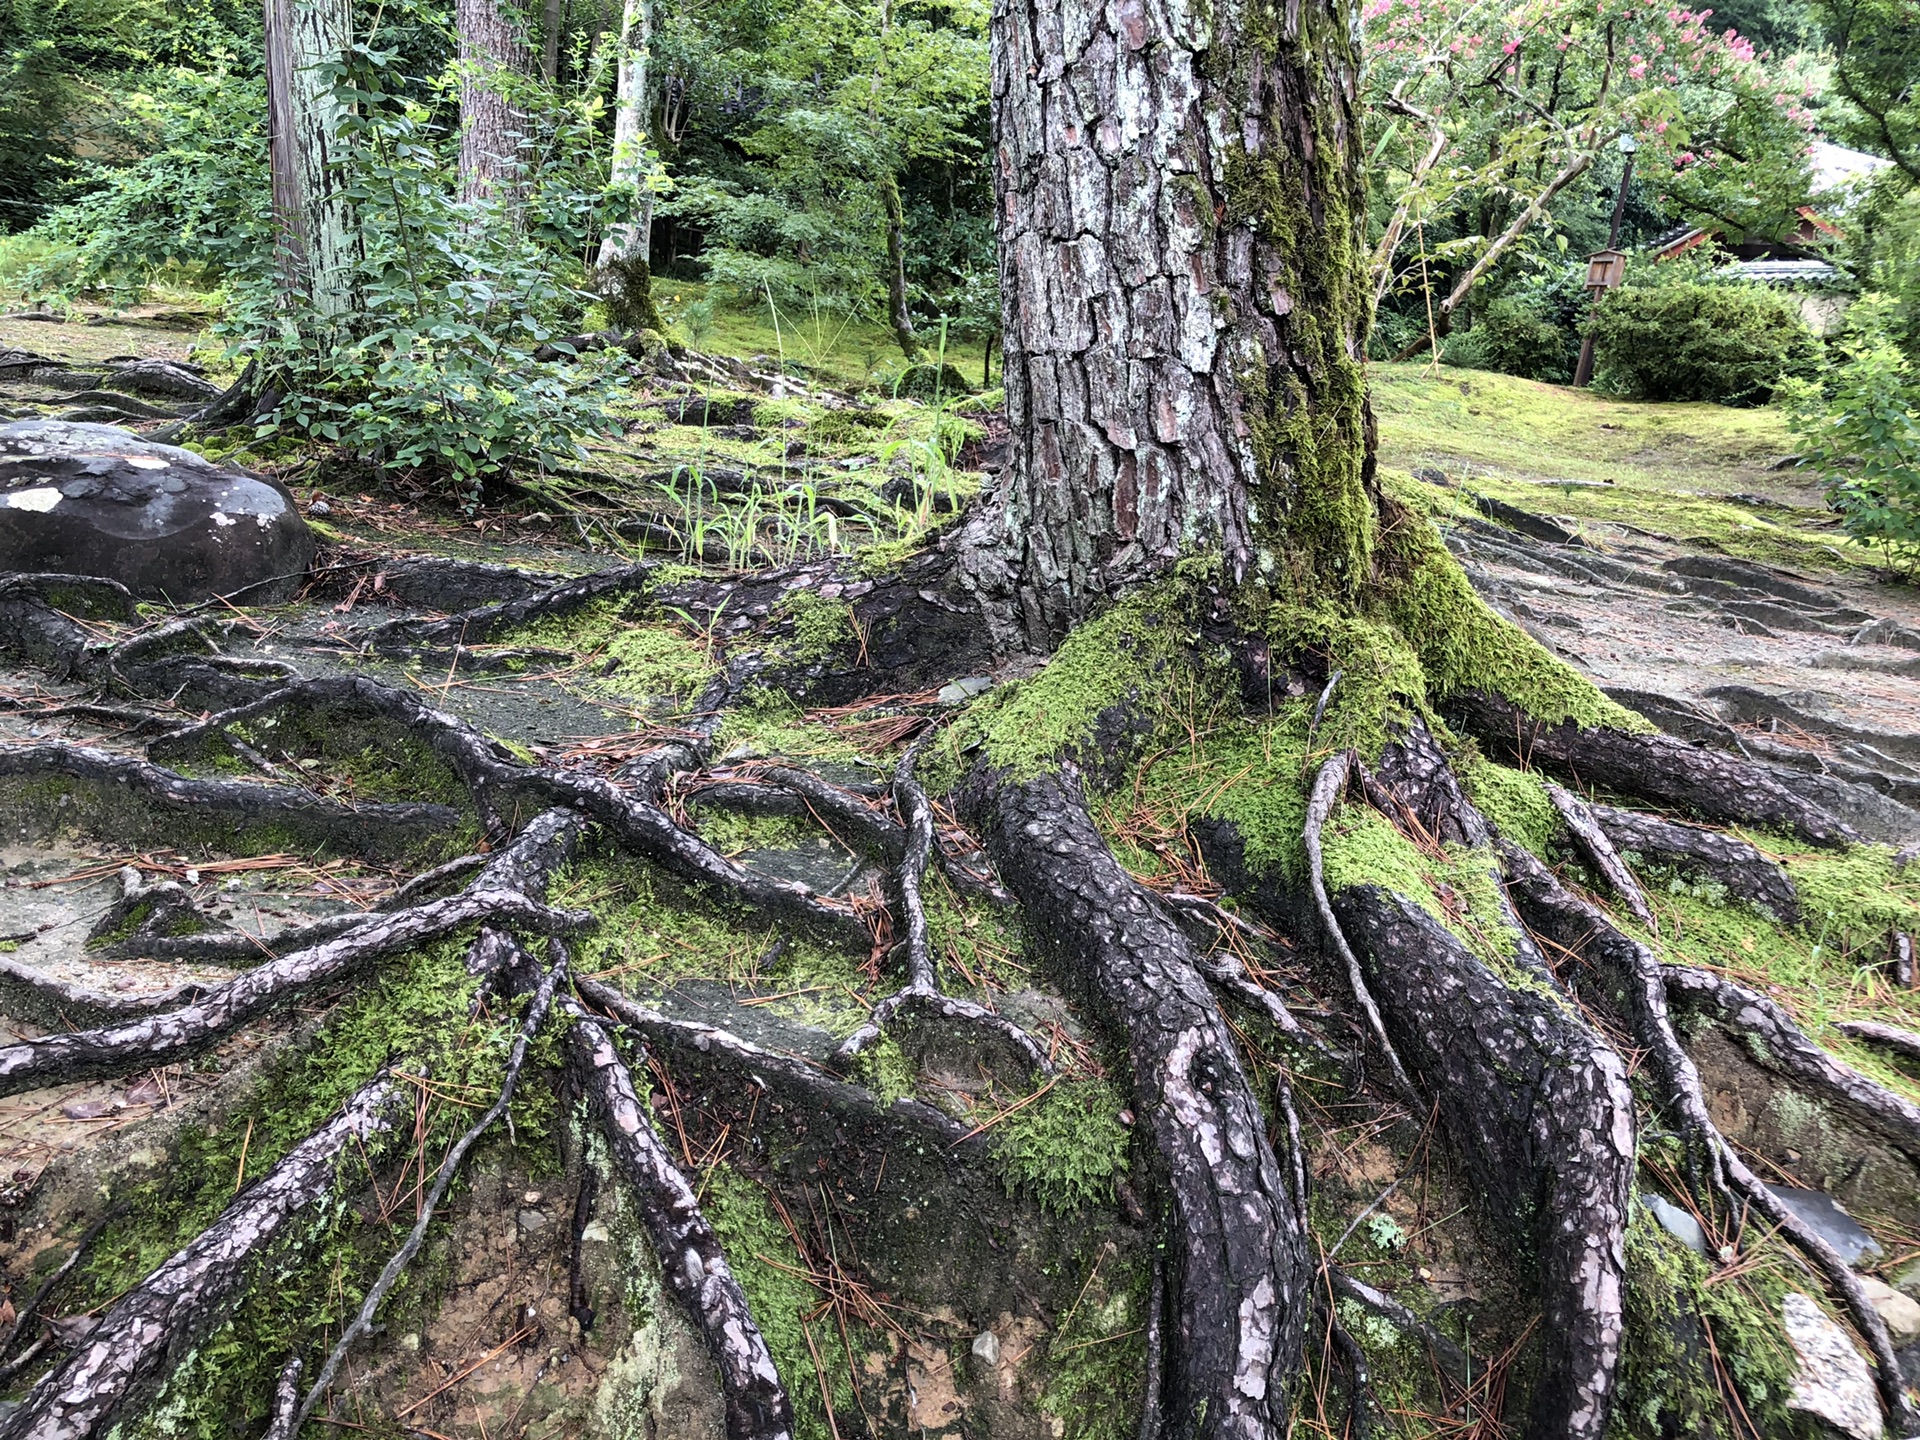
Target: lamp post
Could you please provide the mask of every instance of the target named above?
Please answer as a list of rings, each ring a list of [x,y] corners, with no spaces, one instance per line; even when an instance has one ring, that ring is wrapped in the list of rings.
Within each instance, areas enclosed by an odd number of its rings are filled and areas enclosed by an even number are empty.
[[[1623,281],[1625,256],[1616,249],[1633,168],[1633,157],[1637,150],[1637,142],[1631,134],[1622,134],[1617,143],[1623,159],[1621,177],[1612,214],[1607,248],[1591,257],[1586,285],[1595,309],[1606,290],[1617,287]],[[1573,381],[1575,388],[1583,388],[1590,383],[1594,364],[1595,339],[1590,329],[1583,341]]]

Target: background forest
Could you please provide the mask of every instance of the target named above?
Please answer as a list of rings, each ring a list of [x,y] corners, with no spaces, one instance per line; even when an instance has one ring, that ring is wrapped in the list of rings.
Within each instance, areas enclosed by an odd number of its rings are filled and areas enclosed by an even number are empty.
[[[281,392],[255,419],[262,433],[304,434],[384,466],[442,477],[471,498],[484,476],[545,471],[603,422],[606,369],[540,348],[581,331],[663,328],[676,343],[766,355],[846,384],[897,388],[915,359],[955,361],[946,385],[990,386],[998,316],[985,0],[538,0],[382,0],[353,7],[354,48],[334,76],[346,145],[335,165],[358,228],[354,317],[316,329],[291,312],[274,284],[260,11],[228,0],[4,0],[0,5],[0,283],[40,306],[211,299],[227,368],[270,356]],[[1597,336],[1601,387],[1641,398],[1794,403],[1809,456],[1862,536],[1908,564],[1920,534],[1912,362],[1920,347],[1920,16],[1913,0],[1751,0],[1700,12],[1651,0],[1372,0],[1365,9],[1376,359],[1439,352],[1448,363],[1566,382],[1586,331]],[[1770,242],[1836,267],[1816,288],[1876,298],[1823,338],[1806,327],[1794,292],[1726,279],[1724,250]],[[1630,254],[1628,284],[1591,312],[1582,261],[1611,240]],[[1649,242],[1704,226],[1706,242],[1655,264]],[[1837,143],[1879,161],[1835,180],[1821,159]],[[616,253],[643,260],[632,296],[607,268]]]

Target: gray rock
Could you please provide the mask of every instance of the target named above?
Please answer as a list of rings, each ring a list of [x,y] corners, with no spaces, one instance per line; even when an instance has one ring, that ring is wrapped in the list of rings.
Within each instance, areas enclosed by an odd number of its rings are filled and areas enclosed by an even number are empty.
[[[1898,1349],[1920,1342],[1920,1303],[1872,1276],[1863,1276],[1861,1282],[1866,1295],[1888,1330],[1892,1344]]]
[[[1838,1202],[1823,1192],[1769,1184],[1767,1188],[1789,1209],[1831,1246],[1849,1266],[1859,1268],[1880,1259],[1883,1253],[1879,1243],[1855,1221]]]
[[[1875,1385],[1865,1360],[1842,1329],[1807,1296],[1791,1291],[1782,1300],[1782,1322],[1799,1362],[1787,1408],[1810,1415],[1855,1440],[1880,1440],[1883,1430],[1881,1410]]]
[[[944,704],[959,704],[991,688],[993,682],[990,677],[964,677],[953,681],[942,687],[936,697],[936,702]]]
[[[279,601],[294,594],[313,558],[314,540],[288,492],[275,481],[215,463],[182,448],[154,443],[117,427],[52,420],[28,420],[0,426],[0,573],[57,572],[114,579],[142,598],[181,602],[242,593],[254,603]]]
[[[971,1354],[988,1368],[996,1367],[999,1362],[1001,1350],[999,1339],[990,1329],[977,1334],[971,1345]]]
[[[1640,1197],[1648,1211],[1663,1228],[1697,1254],[1704,1256],[1708,1254],[1707,1237],[1695,1217],[1659,1194],[1648,1192]]]

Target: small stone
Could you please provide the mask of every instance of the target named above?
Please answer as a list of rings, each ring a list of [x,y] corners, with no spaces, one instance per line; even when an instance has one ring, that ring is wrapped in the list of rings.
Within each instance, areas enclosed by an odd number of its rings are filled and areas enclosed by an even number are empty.
[[[1880,1403],[1868,1365],[1843,1330],[1804,1294],[1789,1292],[1782,1300],[1782,1317],[1786,1333],[1799,1361],[1787,1407],[1816,1417],[1858,1440],[1879,1440],[1883,1433]]]
[[[1864,1291],[1883,1322],[1895,1347],[1902,1348],[1920,1340],[1920,1303],[1874,1277],[1862,1276],[1861,1283]]]
[[[1708,1253],[1706,1237],[1700,1225],[1693,1215],[1656,1193],[1644,1193],[1641,1198],[1648,1211],[1663,1228],[1697,1254],[1704,1256]]]
[[[977,1335],[972,1341],[971,1354],[988,1367],[997,1367],[1000,1357],[1000,1343],[997,1336],[989,1329]]]
[[[522,1207],[517,1213],[516,1220],[519,1228],[523,1235],[535,1233],[548,1223],[548,1217],[541,1211]]]
[[[324,517],[331,514],[331,507],[329,503],[321,499],[311,501],[307,508],[307,513],[314,516]]]
[[[525,1204],[531,1206],[539,1205],[543,1197],[542,1192],[535,1190],[529,1190],[524,1193],[523,1199]]]
[[[1858,1269],[1879,1260],[1884,1253],[1876,1240],[1854,1220],[1838,1202],[1824,1192],[1769,1184],[1767,1188],[1791,1211],[1833,1247],[1847,1265]]]
[[[991,677],[960,677],[941,688],[936,697],[938,704],[959,704],[992,687]]]

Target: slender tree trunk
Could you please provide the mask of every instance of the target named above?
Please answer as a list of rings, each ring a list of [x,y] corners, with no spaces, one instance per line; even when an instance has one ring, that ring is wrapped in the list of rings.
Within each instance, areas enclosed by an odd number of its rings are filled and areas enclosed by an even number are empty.
[[[558,78],[560,41],[563,24],[563,0],[543,0],[542,17],[542,39],[543,43],[541,73],[544,80],[552,85]]]
[[[888,265],[888,316],[890,328],[908,361],[916,361],[920,354],[909,308],[904,255],[905,245],[903,204],[896,171],[890,170],[884,177],[881,188],[886,210],[886,230]],[[885,148],[880,118],[880,103],[888,61],[893,18],[893,0],[881,0],[879,45],[874,70],[871,78],[868,117],[878,145]]]
[[[640,196],[633,219],[610,228],[603,239],[597,263],[603,268],[617,259],[633,255],[647,257],[652,225],[652,198],[646,186],[650,159],[646,131],[648,94],[648,66],[651,31],[649,0],[624,0],[616,80],[615,132],[609,179],[612,186],[633,185]]]
[[[318,67],[338,62],[352,38],[349,0],[264,0],[264,23],[272,203],[283,297],[311,305],[323,317],[350,311],[355,287],[351,270],[358,256],[357,236],[335,167],[342,157],[336,132],[343,114],[332,85]]]
[[[1458,280],[1436,311],[1436,334],[1443,338],[1449,333],[1454,313],[1492,266],[1546,211],[1561,190],[1590,167],[1593,159],[1591,152],[1575,156],[1505,230],[1493,240],[1470,270]],[[1422,335],[1394,358],[1404,361],[1426,350],[1433,342],[1433,335]]]
[[[896,340],[909,362],[919,358],[919,346],[908,305],[908,294],[904,258],[904,217],[902,199],[897,179],[889,175],[883,186],[887,209],[887,225],[889,322]]]
[[[471,202],[494,197],[508,198],[513,187],[524,117],[513,109],[506,86],[514,72],[526,68],[526,40],[500,0],[455,0],[455,15],[459,46],[461,123],[459,159],[462,199]]]
[[[1240,577],[1263,572],[1279,590],[1349,594],[1366,580],[1375,531],[1371,444],[1362,365],[1370,308],[1354,40],[1345,7],[1323,0],[1276,8],[1246,0],[1168,10],[1130,0],[1103,9],[1055,0],[1003,0],[994,17],[994,88],[1006,395],[1013,440],[1005,520],[1014,555],[1016,609],[1031,644],[1045,645],[1118,587],[1153,572],[1196,545],[1217,547]]]

